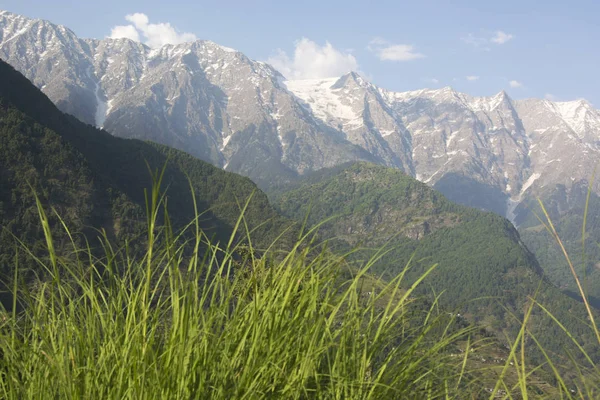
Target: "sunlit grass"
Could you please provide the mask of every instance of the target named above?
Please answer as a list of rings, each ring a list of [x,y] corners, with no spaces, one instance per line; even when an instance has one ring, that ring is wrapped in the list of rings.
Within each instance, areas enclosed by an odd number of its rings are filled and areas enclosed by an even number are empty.
[[[145,254],[130,254],[126,243],[119,249],[104,236],[101,256],[72,239],[72,252],[58,255],[53,244],[53,233],[41,203],[38,207],[49,254],[38,259],[23,243],[19,251],[34,259],[47,276],[32,287],[19,285],[19,267],[15,265],[13,308],[3,314],[0,323],[0,397],[8,399],[191,399],[320,398],[350,399],[539,398],[531,383],[539,366],[528,365],[525,354],[526,337],[538,343],[526,327],[535,306],[552,316],[532,295],[520,331],[512,342],[504,365],[475,369],[470,362],[470,348],[487,345],[471,327],[461,327],[435,302],[429,304],[413,296],[414,290],[436,266],[432,267],[410,286],[404,283],[405,271],[387,283],[368,274],[372,265],[387,252],[383,248],[363,265],[350,265],[346,257],[334,255],[312,241],[317,228],[301,233],[295,245],[282,252],[276,242],[268,249],[254,249],[243,215],[245,205],[240,205],[241,216],[228,243],[212,243],[198,227],[199,215],[183,230],[175,233],[170,225],[163,194],[159,191],[161,176],[154,174],[155,187],[147,194],[148,228]],[[588,357],[590,365],[581,365],[577,381],[563,379],[561,369],[546,352],[546,365],[556,377],[552,395],[561,398],[594,398],[598,396],[597,365]],[[495,384],[483,383],[493,375]]]

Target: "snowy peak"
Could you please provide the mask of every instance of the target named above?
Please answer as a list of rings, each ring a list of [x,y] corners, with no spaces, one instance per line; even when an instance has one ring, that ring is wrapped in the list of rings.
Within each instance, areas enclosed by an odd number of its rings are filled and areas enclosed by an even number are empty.
[[[456,100],[460,98],[457,91],[452,87],[451,86],[447,86],[440,89],[435,90],[430,90],[428,94],[429,94],[431,98],[433,98],[441,100]]]
[[[370,83],[356,72],[352,71],[340,77],[333,85],[332,89],[353,88],[369,88],[373,86]]]
[[[192,52],[206,59],[220,59],[245,58],[242,53],[230,48],[223,46],[221,46],[211,41],[205,40],[196,40],[196,41],[180,43],[175,45],[171,44],[166,44],[159,48],[151,49],[148,48],[148,58],[151,59],[165,60],[183,56]]]
[[[382,95],[390,103],[397,106],[399,102],[407,105],[424,100],[434,105],[451,104],[468,109],[473,112],[483,111],[490,112],[501,106],[505,108],[512,109],[513,102],[506,92],[502,91],[495,95],[490,97],[475,97],[462,93],[458,92],[453,88],[449,86],[439,89],[424,89],[415,91],[401,92],[393,92],[381,90]]]
[[[62,45],[66,47],[66,52],[77,40],[75,34],[67,28],[59,25],[55,25],[43,20],[26,18],[12,13],[4,12],[0,17],[0,46],[5,48],[10,47],[14,49],[20,48],[22,52],[27,43],[33,46],[34,49],[27,49],[21,56],[41,58],[51,50],[59,50],[57,46]]]
[[[495,95],[490,97],[473,97],[463,94],[459,95],[463,99],[465,106],[475,113],[483,113],[491,117],[492,115],[499,116],[503,118],[508,118],[512,120],[517,120],[518,117],[515,111],[513,101],[504,90]]]
[[[383,160],[386,165],[398,167],[411,174],[415,171],[412,164],[410,139],[401,118],[394,112],[382,95],[382,91],[355,72],[351,72],[339,78],[308,80],[287,81],[286,85],[291,92],[300,99],[305,108],[310,111],[327,125],[342,132],[349,142],[361,147],[377,157]]]
[[[576,101],[564,102],[559,102],[549,103],[548,106],[553,108],[565,122],[580,138],[584,136],[586,131],[590,129],[600,129],[600,114],[598,110],[594,109],[590,103],[585,100],[581,99]]]
[[[492,110],[498,107],[503,106],[510,108],[512,108],[512,100],[504,90],[503,90],[491,98],[490,103],[490,109]]]
[[[399,102],[414,102],[422,99],[426,99],[436,103],[460,100],[455,90],[452,87],[448,86],[440,89],[422,89],[414,91],[400,92],[394,92],[381,89],[382,94],[387,101],[392,103]]]
[[[216,51],[222,53],[230,53],[243,54],[236,50],[225,46],[222,46],[212,41],[208,40],[199,40],[195,42],[199,44],[200,44],[210,52],[211,51]]]
[[[530,135],[541,135],[556,131],[563,132],[565,137],[570,140],[574,139],[588,141],[596,141],[600,130],[600,111],[594,108],[590,103],[583,99],[565,102],[555,102],[547,100],[533,99],[524,99],[515,102],[519,114],[522,118]]]
[[[294,80],[285,82],[288,89],[296,96],[303,101],[304,105],[313,112],[315,116],[330,125],[336,127],[340,125],[347,126],[357,126],[362,124],[362,116],[360,112],[350,104],[359,100],[355,97],[351,98],[344,96],[345,89],[347,82],[352,79],[348,74],[341,78],[334,78],[303,80]]]

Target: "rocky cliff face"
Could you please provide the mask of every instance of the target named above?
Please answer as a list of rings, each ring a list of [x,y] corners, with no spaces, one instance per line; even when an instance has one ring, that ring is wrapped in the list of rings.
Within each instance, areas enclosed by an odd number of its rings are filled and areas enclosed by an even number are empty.
[[[319,117],[328,124],[343,131],[349,140],[384,159],[391,165],[403,169],[425,183],[431,184],[456,201],[498,212],[517,222],[526,210],[521,205],[526,199],[552,192],[559,184],[569,188],[574,182],[583,182],[591,178],[599,153],[600,113],[584,100],[569,102],[554,102],[536,99],[514,101],[503,91],[492,97],[473,97],[456,91],[449,87],[437,90],[423,90],[399,93],[377,88],[355,74],[349,74],[339,79],[287,82],[288,87]]]
[[[562,103],[536,99],[513,101],[504,91],[492,97],[473,97],[448,88],[398,93],[378,88],[353,71],[339,78],[289,82],[269,65],[250,59],[241,53],[208,41],[199,41],[153,49],[127,39],[80,39],[68,28],[0,11],[0,57],[14,66],[46,93],[62,110],[118,136],[148,139],[181,149],[221,167],[249,176],[264,187],[291,180],[304,173],[354,160],[363,160],[397,168],[439,189],[454,201],[499,212],[517,222],[525,211],[524,200],[553,191],[559,184],[567,188],[590,179],[600,153],[600,112],[583,100]]]

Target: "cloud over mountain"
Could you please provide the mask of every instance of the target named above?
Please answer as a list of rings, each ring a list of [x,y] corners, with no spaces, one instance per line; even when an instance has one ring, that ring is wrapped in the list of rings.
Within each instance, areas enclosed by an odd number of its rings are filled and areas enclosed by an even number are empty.
[[[373,52],[381,61],[409,61],[417,59],[424,58],[424,54],[416,52],[413,45],[403,44],[394,44],[382,38],[377,37],[372,40],[367,47],[369,51]]]
[[[280,49],[266,61],[289,79],[316,79],[334,77],[342,75],[350,71],[354,71],[358,70],[358,63],[355,57],[347,51],[341,51],[335,48],[331,43],[327,42],[322,46],[307,38],[303,38],[295,43],[295,49],[292,58],[284,51]]]
[[[150,47],[155,48],[159,48],[166,44],[177,44],[197,40],[196,36],[192,33],[180,33],[169,23],[150,23],[147,15],[142,13],[133,13],[124,18],[132,24],[115,26],[111,30],[110,38],[127,38],[136,41],[142,41]]]

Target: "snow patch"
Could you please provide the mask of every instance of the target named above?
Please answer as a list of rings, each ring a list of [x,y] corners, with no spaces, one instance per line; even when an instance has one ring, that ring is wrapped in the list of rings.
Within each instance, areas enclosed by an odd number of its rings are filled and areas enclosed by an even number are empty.
[[[234,135],[230,135],[223,138],[223,143],[220,149],[220,151],[223,151],[229,142],[231,138]]]
[[[506,217],[516,228],[516,209],[520,203],[520,199],[518,200],[514,200],[510,198],[507,199],[506,210]]]
[[[27,32],[30,27],[30,24],[28,24],[23,28],[21,29],[16,32],[10,37],[2,42],[1,45],[4,45],[9,42],[22,35]],[[3,36],[6,36],[7,32],[8,29],[6,27],[3,34]]]
[[[94,94],[96,99],[95,126],[102,129],[108,113],[108,106],[107,102],[103,100],[100,96],[100,92],[101,88],[99,81],[93,77],[92,72],[93,65],[90,65],[86,71],[88,76],[95,86]]]
[[[541,175],[540,173],[535,173],[531,175],[523,185],[520,192],[519,197],[519,201],[520,199],[520,198],[525,192]]]
[[[334,126],[339,124],[355,126],[359,126],[363,124],[363,120],[362,115],[353,110],[353,108],[343,103],[341,99],[345,97],[339,95],[340,91],[331,87],[337,82],[338,78],[327,78],[329,79],[301,80],[286,81],[285,85],[295,96],[304,101],[313,112],[316,117],[328,122]]]
[[[541,175],[540,173],[533,173],[524,183],[518,196],[514,198],[510,197],[507,199],[506,210],[506,218],[510,220],[513,225],[517,226],[515,222],[516,218],[516,209],[522,200],[523,195]],[[509,191],[509,185],[507,185],[507,191]]]
[[[453,140],[457,135],[459,132],[460,131],[455,131],[451,133],[451,134],[448,138],[446,145],[447,148],[450,147],[451,144]]]
[[[596,110],[585,100],[575,100],[577,101],[561,102],[546,102],[547,106],[555,111],[572,130],[581,138],[585,135],[586,130],[589,128],[596,130],[600,129],[600,113]]]

